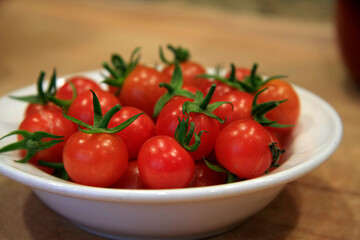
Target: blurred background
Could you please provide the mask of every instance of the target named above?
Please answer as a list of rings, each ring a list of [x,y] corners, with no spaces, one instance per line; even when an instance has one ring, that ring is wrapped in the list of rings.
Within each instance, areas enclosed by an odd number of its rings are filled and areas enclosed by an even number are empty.
[[[59,76],[101,68],[102,62],[110,60],[111,53],[119,53],[127,60],[135,47],[141,46],[141,62],[147,64],[160,64],[158,48],[167,44],[180,45],[190,50],[193,60],[210,67],[221,65],[227,68],[230,63],[250,68],[254,62],[259,62],[259,71],[268,75],[287,75],[289,81],[318,95],[330,103],[338,112],[344,122],[344,136],[340,147],[326,163],[307,176],[290,184],[275,201],[240,227],[228,233],[214,238],[218,240],[231,239],[332,239],[345,240],[360,239],[360,203],[360,161],[359,137],[360,101],[359,87],[353,79],[360,79],[360,39],[360,4],[358,0],[241,0],[76,0],[0,0],[0,96],[35,82],[41,69],[47,72],[47,78],[55,67]],[[26,187],[0,176],[0,239],[100,239],[78,229],[43,205]]]

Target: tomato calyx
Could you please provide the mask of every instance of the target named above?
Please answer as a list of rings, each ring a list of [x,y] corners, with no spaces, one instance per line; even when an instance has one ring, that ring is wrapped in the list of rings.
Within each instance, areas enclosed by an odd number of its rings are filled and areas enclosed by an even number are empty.
[[[174,70],[170,83],[171,84],[163,82],[158,85],[167,89],[167,92],[160,97],[156,103],[154,109],[153,117],[157,117],[160,112],[166,104],[168,102],[174,97],[177,96],[182,96],[188,98],[194,99],[195,95],[189,91],[182,89],[183,83],[183,77],[180,65],[177,61],[175,64],[175,66]]]
[[[268,78],[264,80],[263,76],[257,73],[258,64],[256,63],[254,63],[252,68],[250,76],[246,76],[244,79],[244,81],[239,82],[239,84],[243,90],[249,93],[255,93],[265,84],[270,81],[276,79],[285,78],[288,76],[281,75],[273,76]]]
[[[216,172],[225,173],[227,174],[226,183],[233,183],[239,181],[239,179],[236,175],[232,173],[222,166],[217,164],[214,164],[204,158],[204,161],[207,166],[212,170]]]
[[[207,116],[215,119],[221,123],[224,123],[225,121],[213,113],[214,110],[220,106],[224,104],[229,104],[233,105],[229,102],[223,101],[216,102],[209,104],[212,97],[215,91],[216,85],[217,84],[212,84],[208,92],[205,97],[204,97],[202,92],[198,91],[196,93],[193,102],[189,101],[186,101],[183,105],[182,109],[183,113],[188,115],[191,113],[201,113],[206,115]]]
[[[190,122],[190,130],[189,127],[189,118],[183,119],[178,118],[179,122],[179,123],[175,131],[175,138],[180,145],[185,149],[189,151],[193,152],[197,150],[201,142],[200,138],[201,138],[202,133],[207,131],[200,131],[198,134],[194,132],[195,128],[195,126],[194,122]],[[190,146],[190,142],[192,138],[192,136],[194,136],[195,142],[191,145]]]
[[[140,47],[138,47],[134,49],[134,50],[131,54],[130,59],[128,63],[125,62],[121,56],[117,54],[113,54],[111,58],[111,61],[112,67],[106,62],[105,61],[102,65],[107,71],[110,75],[110,77],[106,77],[104,81],[103,82],[111,86],[119,88],[115,94],[117,96],[120,92],[121,88],[124,83],[126,78],[133,70],[137,65],[140,59],[140,55],[138,53],[140,49]]]
[[[47,167],[55,170],[54,171],[52,174],[54,176],[64,180],[70,180],[70,178],[64,167],[64,165],[63,163],[53,162],[39,160],[38,163],[38,165]]]
[[[120,110],[121,110],[121,105],[117,104],[113,107],[103,116],[99,100],[94,91],[90,90],[92,92],[93,96],[94,121],[93,125],[90,125],[80,120],[75,118],[68,115],[63,112],[63,116],[67,119],[79,125],[79,129],[81,131],[85,133],[91,134],[98,133],[109,133],[111,134],[119,132],[125,128],[138,118],[138,117],[144,113],[142,112],[131,117],[119,125],[115,127],[111,128],[107,128],[108,125],[112,116]],[[80,126],[87,128],[88,129],[82,129]]]
[[[177,62],[185,62],[189,60],[190,56],[190,54],[188,50],[180,46],[176,48],[173,46],[169,44],[168,43],[167,47],[173,54],[174,55],[174,59],[172,61],[168,61],[165,57],[161,45],[159,48],[159,54],[161,59],[163,63],[168,64],[173,64]]]
[[[39,75],[36,87],[37,87],[37,95],[31,95],[19,97],[17,96],[10,96],[11,98],[22,101],[34,104],[38,104],[45,105],[51,102],[60,107],[66,109],[71,105],[76,96],[76,91],[75,87],[71,82],[70,86],[72,87],[73,93],[74,91],[73,98],[70,100],[65,100],[59,99],[55,97],[57,91],[56,84],[56,71],[54,68],[48,87],[46,91],[44,91],[43,86],[44,79],[45,75],[45,71],[41,71]]]
[[[34,133],[24,130],[15,130],[0,138],[0,140],[12,135],[20,135],[24,138],[17,142],[9,144],[1,148],[0,149],[0,153],[18,150],[23,150],[21,149],[28,150],[24,158],[19,160],[15,160],[15,162],[24,163],[28,162],[37,152],[47,149],[65,140],[58,139],[64,137],[56,135],[46,132],[42,131],[32,132]],[[44,138],[51,138],[55,140],[43,141]]]
[[[262,126],[268,126],[278,128],[286,128],[294,126],[292,125],[278,124],[277,121],[272,121],[268,119],[265,115],[266,113],[280,105],[282,103],[288,100],[286,99],[278,101],[270,101],[259,104],[257,104],[257,100],[259,95],[267,89],[268,88],[264,88],[255,95],[253,100],[252,105],[251,113],[255,121],[259,122]]]
[[[236,68],[234,64],[232,62],[230,65],[230,74],[228,78],[220,76],[219,73],[218,69],[216,74],[201,74],[196,77],[199,78],[204,78],[213,79],[220,82],[225,84],[233,88],[237,89],[241,91],[245,91],[245,90],[241,84],[241,80],[240,82],[236,77]]]
[[[269,144],[269,146],[272,156],[272,160],[271,167],[279,167],[278,161],[280,160],[280,156],[285,153],[285,150],[278,147],[276,142],[273,142]]]

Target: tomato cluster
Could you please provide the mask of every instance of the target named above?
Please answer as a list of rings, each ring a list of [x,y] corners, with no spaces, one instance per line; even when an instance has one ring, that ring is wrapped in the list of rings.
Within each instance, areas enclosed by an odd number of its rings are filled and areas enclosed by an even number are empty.
[[[283,161],[281,155],[288,144],[288,138],[299,118],[300,106],[299,99],[293,87],[280,76],[267,78],[257,73],[257,63],[251,69],[235,67],[232,63],[228,72],[224,74],[209,74],[201,63],[189,61],[190,53],[185,49],[168,45],[168,49],[173,53],[174,59],[170,61],[165,58],[162,48],[160,48],[160,57],[164,64],[160,69],[140,64],[139,49],[135,49],[127,63],[120,55],[114,54],[111,59],[111,64],[102,63],[107,73],[101,84],[84,76],[75,76],[70,78],[60,87],[56,86],[56,72],[53,73],[46,92],[43,88],[44,72],[39,75],[36,95],[12,98],[29,102],[19,128],[5,136],[18,134],[18,142],[2,147],[0,152],[19,150],[22,158],[19,162],[29,162],[49,173],[80,184],[99,187],[142,189],[160,189],[194,187],[220,184],[254,178],[262,175],[280,165]]]

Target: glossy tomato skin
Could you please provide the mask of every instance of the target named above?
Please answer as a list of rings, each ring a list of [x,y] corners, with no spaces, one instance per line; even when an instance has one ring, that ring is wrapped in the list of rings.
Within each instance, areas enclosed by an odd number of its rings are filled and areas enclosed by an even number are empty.
[[[148,115],[144,114],[137,118],[137,119],[124,129],[116,134],[124,141],[127,147],[129,155],[129,159],[136,159],[140,148],[145,141],[155,135],[155,124],[151,118]],[[136,108],[132,107],[122,107],[122,109],[113,116],[108,124],[108,128],[116,127],[131,117],[142,112],[142,111]]]
[[[259,91],[265,88],[267,89],[259,95],[257,103],[262,103],[270,101],[278,101],[286,99],[288,100],[269,112],[265,115],[268,119],[279,122],[281,124],[287,124],[294,125],[297,123],[300,113],[300,101],[295,89],[287,82],[279,79],[275,79],[270,81],[261,87]],[[268,129],[273,132],[280,141],[283,139],[287,139],[289,135],[293,129],[293,127],[283,128],[277,128],[269,127]]]
[[[25,117],[31,114],[36,112],[40,112],[44,110],[48,110],[62,112],[62,109],[54,104],[54,103],[49,102],[46,104],[31,104],[33,103],[28,104],[28,105],[25,110]]]
[[[232,104],[224,104],[214,110],[214,114],[225,120],[225,124],[222,124],[222,128],[237,120],[246,119],[252,119],[251,111],[253,98],[253,95],[248,93],[237,90],[233,90],[221,96],[215,97],[213,98],[213,102],[217,102],[222,101],[229,102]]]
[[[220,164],[241,179],[251,179],[263,175],[269,168],[272,162],[272,154],[268,145],[272,142],[272,138],[265,128],[255,121],[251,120],[239,120],[232,123],[226,127],[220,132],[216,141],[215,149],[216,157]]]
[[[120,93],[119,98],[121,102],[124,106],[130,106],[135,107],[142,110],[151,117],[153,114],[154,107],[157,101],[167,90],[158,86],[162,82],[170,82],[162,73],[158,72],[155,68],[143,66],[139,66],[132,71],[127,77],[123,85]]]
[[[76,76],[69,78],[66,83],[57,90],[56,97],[59,99],[67,100],[71,100],[73,96],[73,90],[70,84],[70,82],[73,84],[76,90],[77,95],[90,90],[101,90],[101,89],[100,85],[93,80],[89,78],[82,76]]]
[[[181,71],[182,69],[183,80],[185,84],[191,84],[197,87],[199,87],[205,79],[200,78],[196,78],[198,75],[207,73],[204,67],[198,63],[190,61],[180,62]],[[174,64],[170,64],[165,67],[162,71],[166,76],[169,80],[172,77],[175,66]]]
[[[133,161],[129,161],[128,166],[125,172],[122,176],[116,183],[111,186],[111,188],[130,189],[145,189],[147,188],[143,183],[141,180],[138,168],[138,161],[136,160],[131,160]]]
[[[194,175],[194,161],[191,156],[186,150],[182,148],[174,138],[167,136],[155,136],[144,143],[139,152],[138,161],[138,166],[141,179],[146,186],[153,189],[159,189],[182,188],[188,186]]]
[[[44,131],[52,134],[65,137],[61,138],[66,141],[73,134],[77,131],[76,125],[63,117],[61,112],[56,111],[52,110],[44,110],[40,112],[35,112],[29,115],[23,119],[19,126],[19,129],[26,130],[30,132]],[[65,142],[61,142],[47,149],[38,152],[30,161],[32,163],[37,164],[38,160],[48,161],[53,162],[62,162],[62,153],[64,146]],[[26,154],[26,150],[21,150],[21,155],[24,157]],[[23,139],[19,134],[18,140]]]
[[[189,186],[190,187],[199,187],[217,185],[226,183],[227,175],[226,173],[222,172],[217,172],[213,170],[212,170],[207,166],[205,162],[196,162],[195,167],[195,172],[194,177],[191,182]]]
[[[70,137],[65,145],[63,152],[63,160],[65,169],[72,180],[77,183],[90,186],[101,187],[107,187],[117,182],[126,170],[128,163],[128,154],[126,146],[122,139],[113,134],[101,133],[93,134],[89,134],[78,131]]]
[[[212,152],[214,147],[216,138],[221,129],[221,125],[216,119],[208,117],[204,114],[198,113],[190,113],[189,118],[190,122],[194,122],[195,126],[195,132],[198,133],[201,131],[205,131],[200,138],[201,142],[197,150],[193,152],[189,152],[195,161],[202,160],[204,156],[206,156]],[[176,129],[179,123],[179,118],[184,120],[185,116],[182,111],[182,106],[185,101],[192,101],[191,99],[184,98],[171,101],[166,105],[160,113],[157,119],[156,126],[156,135],[164,135],[174,137]],[[191,145],[194,141],[194,136],[190,143]]]
[[[93,124],[94,117],[93,102],[93,95],[91,91],[87,91],[78,95],[74,101],[70,106],[67,114],[84,122],[88,124]],[[99,100],[103,115],[107,112],[113,107],[121,102],[113,95],[109,92],[101,90],[96,90],[94,91],[97,96]]]

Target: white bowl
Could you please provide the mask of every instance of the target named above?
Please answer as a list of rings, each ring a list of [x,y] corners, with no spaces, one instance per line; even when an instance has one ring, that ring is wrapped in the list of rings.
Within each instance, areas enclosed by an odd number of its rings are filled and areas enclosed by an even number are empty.
[[[301,177],[320,165],[335,151],[342,137],[342,125],[341,120],[335,110],[321,98],[302,88],[295,86],[301,101],[301,116],[295,129],[293,142],[287,151],[287,161],[280,167],[268,174],[258,178],[230,184],[196,188],[168,190],[128,190],[99,188],[84,186],[62,180],[46,174],[28,164],[22,164],[12,161],[17,157],[15,153],[0,154],[0,173],[14,180],[29,186],[40,199],[49,207],[76,225],[85,230],[105,237],[117,239],[194,239],[208,237],[228,230],[236,226],[250,216],[262,209],[276,197],[286,184]],[[0,132],[1,136],[17,128],[22,118],[26,104],[10,99],[7,96],[0,98]],[[11,95],[20,96],[36,92],[34,85],[12,92]],[[102,79],[98,71],[91,71],[83,74],[98,80]],[[7,138],[0,142],[1,147],[15,140],[15,138]]]

